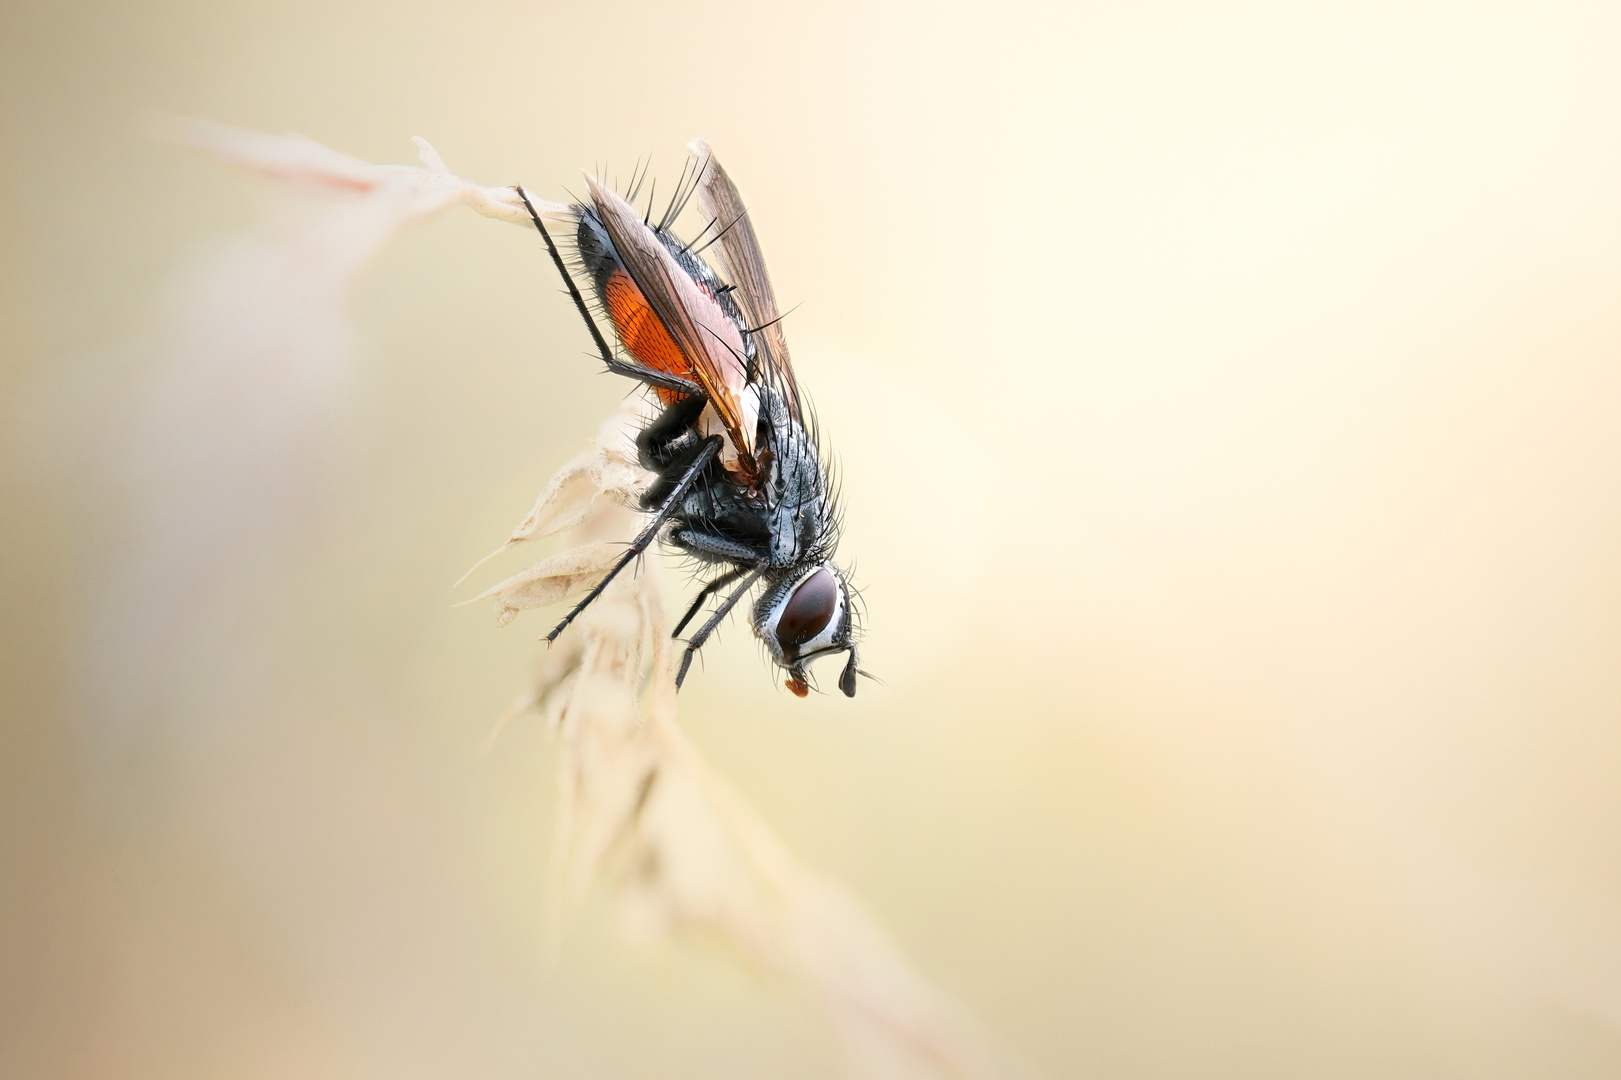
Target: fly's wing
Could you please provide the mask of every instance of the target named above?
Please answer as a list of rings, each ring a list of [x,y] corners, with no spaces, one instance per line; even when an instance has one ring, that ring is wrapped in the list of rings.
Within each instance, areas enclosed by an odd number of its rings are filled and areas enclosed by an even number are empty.
[[[749,383],[743,340],[738,328],[716,301],[686,273],[645,221],[624,199],[587,174],[585,180],[596,210],[626,269],[682,354],[705,393],[731,445],[721,457],[730,469],[752,475],[755,469],[753,440],[758,419],[758,393]]]
[[[782,395],[795,419],[801,419],[799,396],[774,291],[753,228],[738,191],[704,139],[696,139],[688,146],[701,161],[697,194],[700,210],[720,233],[717,245],[723,274],[735,287],[733,295],[749,326],[762,328],[755,334],[758,356],[767,367],[767,382]]]

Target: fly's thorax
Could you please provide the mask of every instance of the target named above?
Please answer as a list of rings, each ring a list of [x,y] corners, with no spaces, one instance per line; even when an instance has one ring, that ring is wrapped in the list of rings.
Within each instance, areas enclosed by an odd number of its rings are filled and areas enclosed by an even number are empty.
[[[788,569],[769,577],[766,589],[755,604],[751,617],[756,634],[764,641],[775,662],[789,672],[788,687],[800,697],[807,691],[806,664],[828,654],[850,651],[853,659],[853,613],[848,584],[844,574],[830,560]],[[853,679],[845,692],[853,697]]]
[[[769,522],[771,566],[784,568],[795,567],[815,553],[831,550],[827,479],[815,445],[805,428],[788,414],[777,394],[767,391],[764,415],[772,425],[761,442],[769,450],[766,484]]]

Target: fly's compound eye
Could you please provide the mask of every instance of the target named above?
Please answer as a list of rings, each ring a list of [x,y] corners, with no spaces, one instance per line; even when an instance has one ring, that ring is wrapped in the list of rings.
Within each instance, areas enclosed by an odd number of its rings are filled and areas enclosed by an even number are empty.
[[[826,630],[840,606],[839,584],[834,575],[824,567],[813,572],[799,584],[784,606],[776,626],[776,636],[784,649],[796,649],[816,639]]]
[[[788,672],[787,688],[797,696],[806,696],[810,690],[805,665],[821,656],[851,647],[851,617],[847,587],[843,575],[829,563],[825,562],[800,577],[779,583],[757,605],[755,616],[756,632],[766,641],[775,661]]]

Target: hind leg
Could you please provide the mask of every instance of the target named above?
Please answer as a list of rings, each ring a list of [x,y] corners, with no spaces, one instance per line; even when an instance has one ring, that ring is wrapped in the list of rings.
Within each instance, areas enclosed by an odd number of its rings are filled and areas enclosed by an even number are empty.
[[[689,398],[677,401],[666,408],[637,435],[638,456],[642,466],[658,474],[657,478],[641,498],[641,506],[645,511],[664,506],[691,462],[708,440],[698,435],[695,426],[705,404],[702,397]]]

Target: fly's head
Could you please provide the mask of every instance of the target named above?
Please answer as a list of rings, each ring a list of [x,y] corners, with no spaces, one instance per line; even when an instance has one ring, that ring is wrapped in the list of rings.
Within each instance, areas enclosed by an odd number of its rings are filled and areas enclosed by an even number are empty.
[[[798,697],[808,694],[807,664],[820,657],[847,651],[849,655],[838,684],[845,696],[854,697],[856,689],[857,663],[854,613],[850,588],[844,573],[829,560],[793,568],[774,579],[754,607],[753,622],[756,634],[764,641],[775,662],[787,672],[786,687]]]

